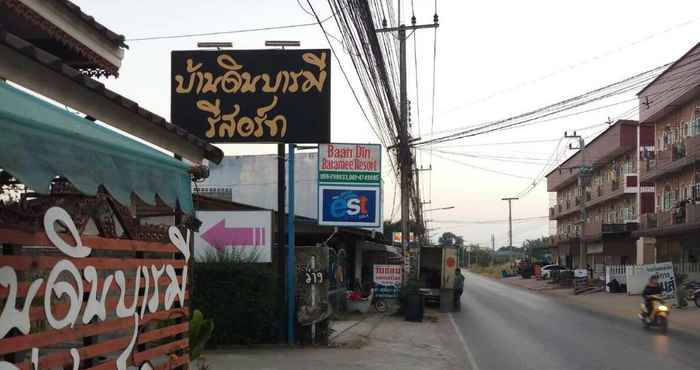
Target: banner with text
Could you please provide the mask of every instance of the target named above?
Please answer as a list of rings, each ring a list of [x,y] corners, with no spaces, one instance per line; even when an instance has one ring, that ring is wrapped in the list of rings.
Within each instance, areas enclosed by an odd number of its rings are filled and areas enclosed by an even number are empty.
[[[375,297],[382,298],[397,298],[402,281],[402,270],[401,265],[374,265],[373,272],[373,280],[375,287]]]
[[[381,146],[374,144],[324,144],[319,146],[319,184],[340,184],[381,185]]]
[[[319,145],[318,162],[318,221],[320,225],[335,226],[351,226],[375,228],[381,226],[381,145],[375,144],[343,144],[333,143]]]

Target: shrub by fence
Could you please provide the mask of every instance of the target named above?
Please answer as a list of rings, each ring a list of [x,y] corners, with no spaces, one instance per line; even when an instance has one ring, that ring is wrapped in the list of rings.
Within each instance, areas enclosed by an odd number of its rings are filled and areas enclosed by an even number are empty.
[[[192,298],[191,303],[192,307],[201,311],[205,317],[214,321],[215,327],[214,333],[208,343],[208,347],[242,344],[273,343],[277,342],[279,316],[277,312],[277,298],[276,278],[271,264],[245,262],[225,258],[209,259],[193,263],[193,273],[191,291]]]

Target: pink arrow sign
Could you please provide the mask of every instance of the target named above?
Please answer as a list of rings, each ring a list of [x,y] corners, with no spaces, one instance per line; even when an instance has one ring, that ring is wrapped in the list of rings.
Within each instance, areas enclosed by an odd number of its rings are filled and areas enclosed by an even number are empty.
[[[201,238],[217,249],[222,251],[227,246],[265,246],[265,227],[238,227],[228,228],[225,224],[225,220],[221,220],[205,232],[201,234]]]

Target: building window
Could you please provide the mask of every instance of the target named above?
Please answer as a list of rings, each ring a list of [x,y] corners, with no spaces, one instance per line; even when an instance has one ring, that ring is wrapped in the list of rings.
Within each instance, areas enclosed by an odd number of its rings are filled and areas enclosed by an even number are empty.
[[[700,135],[700,117],[698,117],[686,123],[687,129],[687,136],[690,137]]]
[[[696,201],[700,201],[700,183],[697,183],[691,186],[692,200]]]
[[[670,191],[665,191],[663,195],[664,199],[663,200],[663,210],[665,210],[665,211],[669,210],[673,207],[674,199],[674,192]]]

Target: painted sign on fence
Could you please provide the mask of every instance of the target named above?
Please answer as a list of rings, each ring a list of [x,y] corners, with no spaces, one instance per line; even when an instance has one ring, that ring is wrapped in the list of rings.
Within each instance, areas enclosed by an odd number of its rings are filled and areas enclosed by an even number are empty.
[[[356,187],[334,186],[321,186],[319,189],[319,203],[321,206],[319,212],[319,225],[340,226],[379,227],[381,222],[380,216],[379,187]]]
[[[374,265],[373,272],[373,279],[375,292],[374,293],[377,298],[397,298],[402,280],[402,270],[401,265],[385,265]]]
[[[197,259],[205,258],[208,253],[216,251],[233,253],[239,258],[253,262],[266,263],[271,261],[271,233],[272,211],[198,211],[195,216],[201,221],[200,232],[196,233],[195,242],[195,255]]]
[[[326,143],[330,141],[330,108],[331,55],[328,49],[312,50],[224,50],[220,51],[204,50],[173,51],[171,58],[171,117],[174,124],[184,128],[194,135],[210,142],[259,142]]]
[[[641,294],[650,277],[654,275],[658,277],[660,287],[664,290],[664,294],[674,297],[675,301],[676,284],[672,262],[662,262],[664,263],[649,264],[645,265],[629,266],[626,267],[626,279],[628,294]]]
[[[168,242],[148,242],[125,239],[114,239],[82,235],[70,214],[60,207],[50,207],[43,217],[44,233],[30,233],[12,229],[0,229],[0,244],[13,245],[14,255],[2,255],[0,267],[0,297],[4,298],[4,307],[0,316],[0,370],[64,368],[153,369],[151,360],[155,358],[169,367],[187,366],[188,294],[187,289],[190,233],[183,234],[175,225],[168,229]],[[47,247],[40,255],[29,251],[34,246]]]

